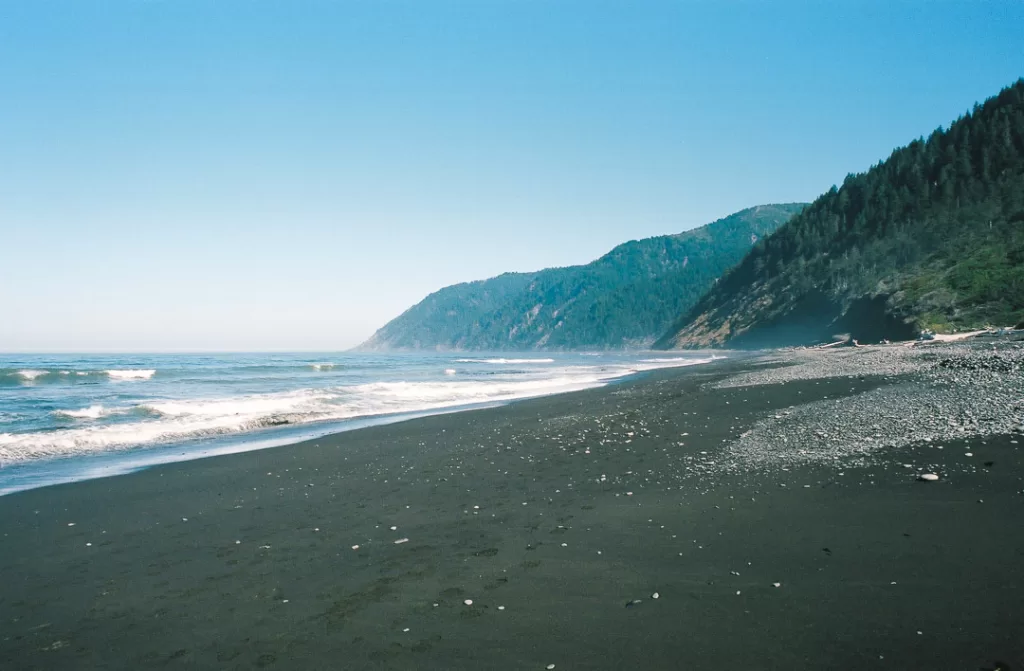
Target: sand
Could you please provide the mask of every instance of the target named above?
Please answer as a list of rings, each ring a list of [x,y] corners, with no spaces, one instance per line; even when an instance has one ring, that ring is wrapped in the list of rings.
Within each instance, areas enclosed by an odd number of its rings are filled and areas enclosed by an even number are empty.
[[[1024,437],[1012,432],[879,450],[869,463],[810,462],[772,468],[731,468],[730,449],[760,421],[804,404],[855,397],[907,379],[865,375],[722,387],[733,375],[787,364],[777,358],[718,362],[697,368],[656,372],[610,387],[355,431],[296,445],[148,469],[134,474],[0,496],[0,668],[7,669],[406,669],[785,669],[977,669],[1024,665]],[[938,482],[919,482],[917,464],[943,471]]]

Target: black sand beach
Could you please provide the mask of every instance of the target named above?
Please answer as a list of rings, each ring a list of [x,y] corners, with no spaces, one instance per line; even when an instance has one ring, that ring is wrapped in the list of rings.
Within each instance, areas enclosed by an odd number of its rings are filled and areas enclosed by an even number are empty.
[[[894,377],[839,377],[717,389],[714,381],[764,365],[756,358],[653,373],[610,387],[350,432],[302,444],[149,469],[140,473],[19,493],[0,498],[0,669],[198,668],[203,669],[675,669],[1024,669],[1024,437],[1012,433],[880,450],[867,464],[813,463],[775,469],[733,467],[723,463],[725,448],[766,415],[821,399],[840,400],[894,383]],[[939,482],[920,483],[903,464],[941,466]]]

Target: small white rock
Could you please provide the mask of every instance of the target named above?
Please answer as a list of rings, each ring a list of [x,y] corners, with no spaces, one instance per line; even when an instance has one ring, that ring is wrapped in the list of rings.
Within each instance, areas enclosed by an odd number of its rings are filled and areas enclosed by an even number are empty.
[[[409,538],[403,538],[395,541],[394,540],[394,544],[401,544],[405,543],[409,541]]]
[[[918,476],[918,480],[930,482],[939,480],[939,475],[931,473],[921,474],[923,475]]]
[[[654,599],[658,599],[660,598],[660,594],[658,592],[654,592],[652,595],[653,600]]]
[[[772,584],[776,588],[777,588],[781,587],[781,583],[777,582],[776,582]]]
[[[360,546],[357,544],[355,545],[353,545],[351,549],[354,550],[358,550]]]
[[[463,601],[466,606],[470,606],[473,604],[473,600],[471,599],[467,599]]]

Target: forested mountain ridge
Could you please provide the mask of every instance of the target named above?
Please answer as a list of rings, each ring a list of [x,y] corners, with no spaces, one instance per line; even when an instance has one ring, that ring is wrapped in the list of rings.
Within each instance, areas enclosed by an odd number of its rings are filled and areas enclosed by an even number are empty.
[[[522,273],[508,273],[493,278],[446,287],[430,295],[380,329],[357,349],[367,350],[402,349],[503,350],[606,348],[647,346],[703,294],[724,271],[739,261],[755,242],[791,218],[805,204],[781,204],[753,207],[684,233],[623,243],[590,264]]]
[[[1022,78],[950,125],[893,152],[889,158],[864,173],[848,176],[840,188],[832,188],[772,235],[762,240],[656,343],[656,347],[680,348],[772,346],[813,343],[840,332],[866,340],[906,337],[923,327],[942,331],[994,325],[1013,325],[1024,321],[1024,82]]]

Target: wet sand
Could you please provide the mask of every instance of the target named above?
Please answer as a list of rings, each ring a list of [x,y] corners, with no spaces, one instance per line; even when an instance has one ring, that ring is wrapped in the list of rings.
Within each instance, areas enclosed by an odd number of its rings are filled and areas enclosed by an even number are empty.
[[[350,432],[291,446],[154,468],[140,473],[0,496],[0,668],[7,669],[406,669],[772,669],[959,669],[1024,668],[1024,436],[1013,434],[887,450],[868,465],[806,464],[783,470],[720,468],[727,446],[767,414],[825,398],[839,400],[890,383],[870,376],[717,388],[715,381],[762,364],[747,359],[653,373],[610,387]],[[903,463],[943,464],[942,480],[919,483]]]

